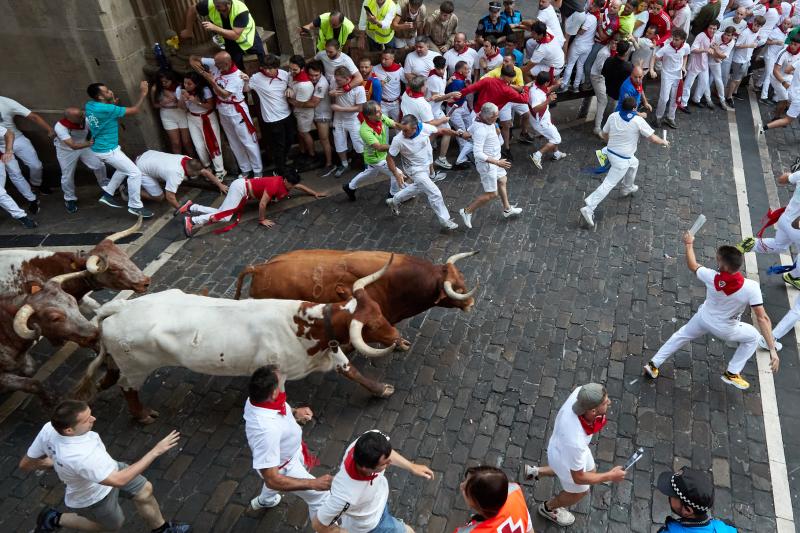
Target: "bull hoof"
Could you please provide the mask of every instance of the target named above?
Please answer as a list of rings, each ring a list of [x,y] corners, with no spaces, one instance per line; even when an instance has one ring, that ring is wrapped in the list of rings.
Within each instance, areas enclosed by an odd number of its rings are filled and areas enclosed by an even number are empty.
[[[409,351],[411,347],[411,342],[405,339],[402,339],[400,343],[395,346],[395,350],[398,351]]]
[[[374,395],[380,398],[387,398],[393,395],[395,391],[394,386],[389,384],[383,384],[383,388]]]

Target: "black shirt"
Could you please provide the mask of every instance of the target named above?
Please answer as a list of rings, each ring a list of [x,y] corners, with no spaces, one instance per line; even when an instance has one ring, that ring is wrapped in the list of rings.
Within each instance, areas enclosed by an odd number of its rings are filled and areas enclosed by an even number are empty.
[[[602,74],[605,79],[606,89],[607,95],[615,100],[619,99],[620,88],[625,81],[631,74],[634,66],[628,61],[626,61],[617,56],[607,59],[603,67]]]

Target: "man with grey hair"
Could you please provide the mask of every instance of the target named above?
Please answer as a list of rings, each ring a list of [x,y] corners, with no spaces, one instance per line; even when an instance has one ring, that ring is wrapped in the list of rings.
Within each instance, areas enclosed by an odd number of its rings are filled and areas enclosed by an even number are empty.
[[[607,422],[606,415],[610,402],[605,387],[597,382],[576,387],[559,410],[547,448],[548,466],[524,465],[524,478],[528,480],[534,479],[538,480],[541,476],[558,478],[563,490],[557,495],[539,506],[538,511],[543,517],[562,526],[568,526],[574,523],[576,517],[565,508],[576,504],[589,493],[590,486],[607,482],[621,482],[625,477],[626,471],[619,465],[604,473],[597,473],[595,464],[589,445],[594,434],[600,432]]]
[[[499,110],[496,104],[487,101],[481,108],[478,119],[473,122],[468,131],[472,139],[473,147],[473,154],[484,192],[476,198],[465,208],[460,210],[459,213],[466,227],[472,228],[471,220],[475,210],[498,196],[498,190],[503,207],[503,216],[507,218],[518,215],[522,212],[521,208],[510,205],[507,192],[507,170],[512,166],[508,160],[501,157],[502,140],[496,123],[499,116]]]
[[[438,129],[434,126],[420,121],[413,115],[405,115],[402,120],[399,128],[402,133],[395,136],[389,148],[387,159],[387,164],[389,169],[395,177],[400,190],[393,198],[389,198],[385,201],[395,215],[399,215],[399,205],[404,201],[420,194],[425,194],[441,225],[447,229],[455,229],[459,226],[450,219],[449,213],[443,199],[441,192],[431,179],[430,174],[430,167],[433,161],[430,140],[431,135],[442,135],[461,136],[461,133],[448,128]],[[396,166],[395,159],[398,155],[402,157],[403,172]],[[407,179],[413,182],[407,184]]]
[[[362,105],[362,114],[364,118],[360,126],[359,133],[364,145],[363,157],[365,165],[365,169],[357,175],[348,183],[343,184],[342,188],[351,202],[356,200],[355,191],[361,182],[379,175],[388,176],[390,183],[389,197],[390,198],[400,190],[387,165],[386,160],[389,147],[388,141],[389,135],[389,129],[397,127],[392,119],[382,114],[381,106],[378,102],[371,100]]]

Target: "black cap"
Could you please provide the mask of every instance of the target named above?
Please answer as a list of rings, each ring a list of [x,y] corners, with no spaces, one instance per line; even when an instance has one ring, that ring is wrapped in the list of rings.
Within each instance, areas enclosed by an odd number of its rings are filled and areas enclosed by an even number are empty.
[[[700,512],[707,513],[714,504],[714,488],[711,477],[708,473],[684,467],[679,472],[673,473],[668,471],[661,474],[657,481],[657,488],[665,495],[678,498],[685,504]]]

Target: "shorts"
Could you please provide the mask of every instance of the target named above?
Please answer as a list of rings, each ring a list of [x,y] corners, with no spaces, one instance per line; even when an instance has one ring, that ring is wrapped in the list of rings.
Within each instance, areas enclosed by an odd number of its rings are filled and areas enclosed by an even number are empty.
[[[517,103],[513,102],[509,102],[502,107],[499,112],[499,122],[505,122],[512,121],[514,115],[522,115],[528,112],[529,108],[527,104]]]
[[[379,522],[375,528],[370,531],[370,533],[405,533],[406,527],[403,521],[396,518],[390,514],[388,504],[387,502]]]
[[[315,123],[326,123],[330,124],[332,121],[332,115],[324,115],[320,116],[314,115],[314,119],[313,119]]]
[[[188,129],[188,123],[186,111],[178,108],[160,108],[160,117],[164,129],[168,131],[178,129]]]
[[[563,4],[562,3],[561,13],[565,21],[565,31],[566,35],[573,36],[577,34],[586,18],[586,12],[573,11],[569,16],[565,15],[565,11],[572,11]]]
[[[771,85],[774,91],[773,100],[779,102],[789,100],[788,90],[776,80],[772,76]]]
[[[747,69],[748,63],[743,63],[733,62],[731,64],[730,75],[730,79],[738,82],[742,80],[747,73]]]
[[[535,131],[544,136],[548,143],[559,145],[562,141],[560,134],[554,124],[549,119],[545,122],[531,120],[530,122]]]
[[[314,123],[314,116],[313,109],[297,109],[293,111],[296,120],[297,126],[299,132],[303,133],[307,133],[311,131],[315,128]]]
[[[549,465],[554,471],[564,491],[575,494],[581,494],[590,491],[590,485],[582,485],[576,484],[572,478],[571,472],[568,466],[559,464],[559,458],[550,456],[550,451],[548,448],[548,461]],[[590,472],[596,469],[594,460],[591,454],[587,454],[589,461],[583,471]]]
[[[120,488],[114,488],[101,500],[90,506],[83,508],[72,508],[71,510],[83,517],[98,523],[103,526],[105,530],[115,531],[121,528],[125,518],[119,502],[120,491],[128,497],[132,497],[139,493],[144,487],[148,480],[142,475],[138,475],[126,485]],[[129,466],[126,462],[117,462],[118,468],[120,470]]]
[[[790,105],[786,113],[789,118],[796,119],[800,114],[800,96],[797,97],[790,100]]]
[[[499,166],[484,162],[476,161],[476,169],[479,174],[481,184],[485,192],[490,193],[497,192],[497,185],[499,180],[506,178],[506,170]]]

